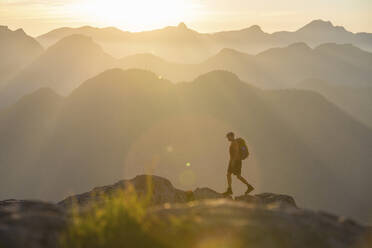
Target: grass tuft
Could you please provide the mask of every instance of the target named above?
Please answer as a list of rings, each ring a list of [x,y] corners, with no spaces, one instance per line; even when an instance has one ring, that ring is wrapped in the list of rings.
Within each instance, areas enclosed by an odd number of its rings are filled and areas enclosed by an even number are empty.
[[[71,221],[69,225],[63,233],[61,237],[61,248],[121,248],[126,247],[159,248],[164,246],[150,235],[151,226],[147,210],[151,197],[150,192],[144,197],[139,197],[133,187],[129,187],[124,191],[118,191],[108,196],[102,195],[97,203],[94,203],[85,209],[81,209],[77,206],[73,207]]]

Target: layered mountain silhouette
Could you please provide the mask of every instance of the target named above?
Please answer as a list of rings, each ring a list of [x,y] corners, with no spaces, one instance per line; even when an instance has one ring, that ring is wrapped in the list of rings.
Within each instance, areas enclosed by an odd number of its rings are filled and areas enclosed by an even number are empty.
[[[60,94],[64,95],[68,94],[83,81],[109,68],[114,65],[115,60],[104,52],[90,37],[79,35],[73,35],[63,39],[49,48],[38,58],[20,72],[13,78],[8,81],[6,86],[0,94],[0,106],[7,106],[13,103],[24,95],[44,87],[49,87]]]
[[[313,90],[322,94],[328,99],[344,109],[351,115],[360,121],[371,127],[372,127],[372,87],[352,87],[348,86],[334,85],[318,79],[308,79],[299,83],[298,86],[299,89],[306,89]]]
[[[324,80],[335,85],[347,85],[355,87],[360,87],[371,86],[372,53],[367,52],[351,45],[324,44],[312,49],[304,43],[296,43],[287,47],[269,49],[257,55],[252,55],[244,53],[231,49],[223,49],[216,55],[199,64],[188,64],[172,63],[168,62],[149,54],[143,54],[126,57],[120,60],[120,66],[124,68],[139,68],[148,69],[174,81],[186,81],[191,80],[201,74],[214,70],[221,69],[228,70],[240,76],[243,80],[251,83],[260,88],[286,88],[296,86],[299,82],[309,78],[316,78]]]
[[[64,37],[74,34],[82,34],[92,37],[94,41],[98,42],[109,53],[113,56],[118,58],[139,53],[152,53],[168,59],[172,61],[195,62],[200,61],[209,56],[215,50],[207,35],[201,34],[188,28],[185,24],[182,23],[178,26],[171,26],[157,30],[134,33],[121,31],[115,28],[106,28],[100,29],[88,26],[79,28],[61,28],[50,32],[37,38],[45,46],[49,46]]]
[[[173,180],[176,186],[185,189],[203,185],[224,191],[228,146],[224,133],[233,129],[238,135],[247,139],[252,155],[244,164],[243,173],[258,191],[273,191],[286,192],[296,197],[301,206],[322,209],[364,220],[368,219],[372,203],[368,196],[370,187],[372,131],[353,119],[323,97],[311,91],[297,90],[261,90],[242,82],[236,75],[222,71],[215,71],[201,76],[192,82],[175,84],[147,71],[114,69],[105,72],[85,82],[67,97],[62,98],[48,90],[42,90],[26,97],[0,114],[0,157],[2,165],[0,171],[0,198],[30,198],[56,200],[74,192],[83,192],[96,185],[101,185],[145,172],[153,172]],[[234,191],[238,193],[245,190],[234,184]]]
[[[13,31],[6,26],[0,26],[0,90],[4,86],[5,82],[23,67],[31,62],[43,52],[43,49],[39,43],[33,38],[29,36],[21,29]]]
[[[183,23],[176,27],[172,26],[157,30],[135,33],[125,32],[115,28],[106,28],[100,29],[87,26],[79,28],[63,28],[54,30],[37,38],[45,47],[53,44],[62,38],[74,34],[83,34],[91,37],[97,42],[103,46],[112,56],[119,57],[127,56],[139,53],[151,53],[171,61],[186,63],[194,63],[202,61],[216,53],[223,48],[229,48],[238,50],[249,53],[255,54],[273,47],[278,47],[287,46],[293,43],[304,42],[313,47],[317,46],[323,43],[338,43],[340,44],[349,43],[366,50],[372,51],[372,34],[366,33],[353,33],[340,26],[334,26],[330,21],[315,20],[296,31],[292,32],[283,31],[270,34],[263,31],[259,26],[255,25],[245,29],[212,33],[200,33],[190,29]]]
[[[120,67],[124,69],[138,68],[152,71],[161,76],[176,82],[193,80],[201,74],[220,69],[232,71],[245,81],[260,88],[301,88],[301,82],[311,79],[324,81],[333,86],[340,86],[339,91],[343,91],[343,99],[353,99],[353,101],[330,98],[350,114],[368,125],[372,125],[370,119],[371,113],[368,106],[369,91],[361,90],[371,86],[372,70],[372,54],[349,44],[340,45],[333,43],[323,44],[312,49],[304,43],[296,43],[286,47],[269,49],[257,55],[252,55],[228,48],[223,49],[217,54],[198,64],[190,64],[170,62],[152,54],[138,54],[119,59],[115,59],[106,54],[98,44],[86,36],[78,35],[72,35],[65,38],[50,48],[41,56],[17,75],[7,82],[7,86],[0,94],[0,109],[8,106],[16,101],[22,96],[43,87],[49,87],[63,95],[67,95],[83,81],[107,69],[114,67]],[[327,96],[331,95],[323,88],[309,87]],[[178,27],[178,29],[188,29],[185,27]],[[349,87],[351,90],[341,90]],[[355,109],[364,106],[362,110]],[[304,85],[303,89],[310,89]],[[363,95],[358,96],[357,91]],[[362,88],[354,90],[350,88]]]
[[[192,80],[200,74],[219,69],[224,69],[235,73],[245,81],[260,88],[296,88],[311,89],[321,93],[328,97],[353,116],[371,126],[372,122],[370,118],[372,113],[368,99],[372,99],[372,93],[368,90],[372,85],[372,53],[364,51],[352,45],[340,45],[332,43],[324,44],[312,49],[304,43],[296,43],[284,48],[273,48],[256,55],[251,55],[230,49],[223,49],[218,54],[199,64],[182,64],[169,62],[150,54],[142,54],[126,57],[120,60],[119,64],[121,68],[140,68],[153,71],[158,74],[175,81],[187,81]],[[334,90],[327,87],[317,87],[300,83],[301,81],[326,81]]]

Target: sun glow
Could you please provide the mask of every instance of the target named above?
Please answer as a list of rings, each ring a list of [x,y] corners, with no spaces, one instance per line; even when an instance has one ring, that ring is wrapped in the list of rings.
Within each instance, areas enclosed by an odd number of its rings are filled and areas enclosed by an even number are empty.
[[[99,25],[112,26],[120,27],[127,30],[137,31],[142,30],[157,28],[169,25],[173,25],[180,22],[189,21],[193,19],[195,5],[189,0],[123,0],[82,0],[68,6],[66,10],[71,13],[77,14],[81,16],[86,20],[89,19],[90,21]]]

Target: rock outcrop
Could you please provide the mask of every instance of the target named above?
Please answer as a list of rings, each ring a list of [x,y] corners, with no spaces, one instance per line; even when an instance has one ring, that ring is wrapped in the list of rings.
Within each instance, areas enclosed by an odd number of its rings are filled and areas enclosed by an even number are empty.
[[[297,208],[297,206],[293,197],[286,195],[277,194],[269,193],[264,193],[262,194],[258,194],[253,196],[249,195],[245,195],[236,197],[235,200],[240,201],[242,201],[254,204],[261,205],[277,206],[283,208]]]
[[[8,201],[0,201],[0,248],[50,248],[57,247],[58,238],[59,234],[66,225],[66,215],[62,208],[54,204],[35,201],[6,200]]]
[[[326,214],[317,213],[312,211],[290,208],[285,209],[279,208],[268,208],[239,201],[232,201],[224,199],[195,202],[188,204],[178,204],[165,208],[159,208],[154,211],[155,215],[162,219],[167,219],[168,216],[182,220],[186,220],[183,226],[175,231],[170,222],[165,229],[156,229],[156,236],[165,237],[165,241],[182,240],[186,242],[177,244],[170,242],[169,246],[180,247],[252,247],[256,248],[267,247],[277,247],[328,248],[332,247],[343,248],[355,247],[364,248],[371,247],[367,237],[367,232],[366,228],[352,221]]]
[[[68,222],[70,214],[67,210],[75,204],[85,208],[91,203],[99,201],[102,195],[109,195],[121,190],[131,187],[140,195],[152,194],[151,202],[154,206],[149,209],[149,214],[160,220],[166,221],[157,228],[156,224],[150,233],[170,247],[238,247],[332,247],[341,248],[345,247],[362,248],[372,247],[371,229],[345,218],[326,213],[299,209],[291,196],[267,193],[250,196],[239,196],[234,199],[225,197],[221,194],[209,188],[198,188],[193,191],[183,191],[175,188],[169,180],[155,176],[138,176],[133,179],[121,181],[115,184],[96,188],[89,192],[67,198],[57,204],[34,201],[22,201],[14,200],[0,201],[0,248],[49,248],[58,247],[58,236]],[[174,226],[175,219],[186,223]]]
[[[84,193],[79,195],[71,196],[60,202],[57,204],[65,208],[68,208],[75,204],[79,205],[80,207],[84,207],[94,202],[99,201],[102,195],[109,195],[113,194],[118,191],[128,189],[128,187],[133,187],[137,194],[142,196],[146,196],[150,190],[149,185],[151,185],[151,203],[155,205],[167,203],[183,203],[188,201],[192,197],[189,192],[184,191],[174,188],[170,181],[164,178],[156,176],[150,176],[142,175],[134,178],[130,180],[122,180],[117,183],[112,185],[94,188],[92,191]]]
[[[209,188],[197,188],[196,190],[192,192],[192,199],[190,200],[200,200],[213,199],[226,198],[222,194],[215,191]],[[231,197],[230,199],[232,199]]]
[[[209,188],[198,188],[193,191],[185,191],[177,189],[172,185],[170,181],[164,178],[156,176],[141,175],[129,180],[124,180],[112,185],[94,188],[92,191],[77,195],[71,196],[60,202],[58,204],[64,208],[68,208],[75,204],[84,207],[92,203],[99,201],[102,195],[110,195],[118,191],[128,189],[128,187],[133,187],[137,194],[144,196],[148,195],[149,190],[151,190],[151,205],[157,205],[167,203],[184,203],[192,201],[198,201],[202,200],[226,198],[233,200],[233,197],[227,197]],[[297,208],[295,201],[291,196],[268,193],[262,193],[264,194],[250,195],[244,195],[235,197],[234,200],[238,201],[242,201],[253,204],[263,206],[274,205],[282,207],[292,207]]]

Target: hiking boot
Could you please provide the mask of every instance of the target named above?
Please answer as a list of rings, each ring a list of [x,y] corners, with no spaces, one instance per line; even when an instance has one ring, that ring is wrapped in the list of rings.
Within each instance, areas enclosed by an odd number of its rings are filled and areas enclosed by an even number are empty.
[[[228,196],[232,195],[233,193],[231,188],[228,188],[226,192],[223,193],[223,195]]]
[[[254,187],[250,185],[249,184],[247,191],[246,190],[245,195],[247,195],[254,190]]]

